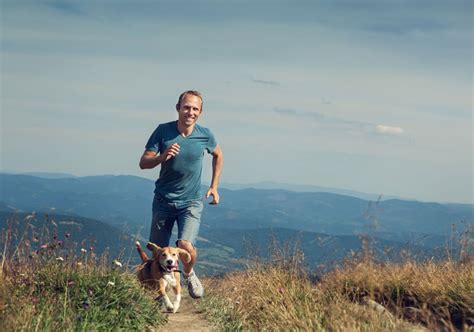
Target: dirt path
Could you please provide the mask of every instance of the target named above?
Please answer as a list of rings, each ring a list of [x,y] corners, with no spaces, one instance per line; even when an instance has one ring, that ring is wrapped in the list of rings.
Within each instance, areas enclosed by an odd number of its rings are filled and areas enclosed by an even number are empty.
[[[168,319],[168,323],[156,330],[157,332],[161,331],[182,332],[203,332],[216,331],[212,327],[210,323],[206,320],[205,316],[197,307],[193,302],[196,301],[191,298],[186,294],[183,294],[183,296],[180,307],[177,313],[173,314],[166,314]]]

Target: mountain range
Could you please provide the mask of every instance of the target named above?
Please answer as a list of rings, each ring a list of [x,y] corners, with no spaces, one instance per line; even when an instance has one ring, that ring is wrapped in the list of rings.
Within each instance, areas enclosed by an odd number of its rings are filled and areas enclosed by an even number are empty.
[[[243,247],[244,242],[259,244],[262,255],[272,237],[281,242],[299,242],[305,253],[306,262],[313,265],[342,259],[348,252],[360,249],[360,236],[370,236],[377,245],[380,258],[390,257],[383,252],[398,251],[408,246],[420,256],[438,255],[437,249],[445,244],[447,240],[464,232],[473,222],[473,205],[429,203],[396,199],[372,201],[346,195],[324,192],[297,192],[280,189],[262,189],[250,188],[234,190],[220,188],[221,202],[216,206],[205,205],[198,247],[202,248],[200,261],[214,274],[246,264],[250,257]],[[0,212],[21,214],[36,211],[37,217],[41,214],[57,215],[64,219],[76,218],[83,223],[82,229],[94,229],[89,233],[80,236],[97,235],[100,228],[114,227],[118,234],[125,236],[128,250],[133,247],[133,239],[145,240],[148,236],[154,185],[154,181],[134,176],[46,177],[17,174],[0,174]],[[111,229],[98,237],[106,243],[105,238],[113,233]]]

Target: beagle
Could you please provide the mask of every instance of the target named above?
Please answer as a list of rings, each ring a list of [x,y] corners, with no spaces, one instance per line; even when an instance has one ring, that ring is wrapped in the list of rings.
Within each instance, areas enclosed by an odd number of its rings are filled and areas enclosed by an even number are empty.
[[[146,247],[153,253],[153,258],[149,259],[138,241],[136,241],[136,247],[142,261],[142,263],[138,268],[137,275],[140,282],[150,288],[158,289],[158,295],[157,300],[165,304],[167,311],[176,313],[180,305],[181,298],[180,271],[178,271],[178,260],[180,259],[186,263],[192,259],[189,253],[183,249],[171,247],[166,247],[162,248],[153,243],[149,242]],[[173,303],[170,300],[166,292],[171,287],[175,295]]]

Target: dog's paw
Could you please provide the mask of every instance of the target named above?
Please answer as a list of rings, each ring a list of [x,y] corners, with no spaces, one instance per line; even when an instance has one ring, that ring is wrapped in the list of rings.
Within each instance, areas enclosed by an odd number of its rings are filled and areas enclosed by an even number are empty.
[[[167,305],[166,304],[166,308],[168,312],[170,312],[175,313],[175,309],[173,305],[171,304]]]
[[[173,304],[174,309],[173,307],[173,313],[176,313],[178,311],[180,304],[179,302],[174,301]]]

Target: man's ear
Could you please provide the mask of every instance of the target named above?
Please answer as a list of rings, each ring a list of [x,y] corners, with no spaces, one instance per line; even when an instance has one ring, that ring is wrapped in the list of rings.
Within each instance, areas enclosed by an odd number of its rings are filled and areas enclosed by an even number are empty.
[[[191,256],[186,250],[179,248],[178,249],[179,257],[183,262],[188,263],[191,261]]]

